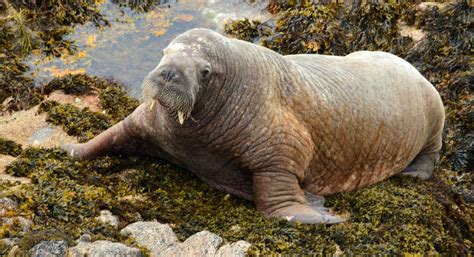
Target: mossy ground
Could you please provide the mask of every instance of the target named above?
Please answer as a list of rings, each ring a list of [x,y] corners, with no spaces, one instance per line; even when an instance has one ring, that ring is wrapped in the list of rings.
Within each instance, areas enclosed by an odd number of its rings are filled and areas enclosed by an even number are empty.
[[[340,250],[347,254],[428,254],[467,255],[472,252],[473,208],[464,199],[461,193],[463,184],[458,181],[447,183],[446,174],[466,174],[470,159],[460,156],[463,164],[458,171],[453,160],[457,148],[469,153],[469,148],[463,148],[469,126],[459,108],[465,108],[469,101],[464,98],[472,93],[465,83],[450,77],[469,72],[464,59],[457,59],[459,69],[447,70],[439,66],[447,59],[439,59],[437,52],[432,58],[440,63],[427,59],[419,67],[441,92],[444,99],[454,90],[457,94],[447,102],[448,120],[448,141],[443,153],[444,158],[435,180],[423,182],[415,179],[397,176],[386,181],[357,191],[333,195],[327,198],[327,204],[337,212],[350,214],[350,221],[337,225],[311,225],[291,224],[281,220],[264,218],[256,210],[253,203],[222,193],[210,187],[189,172],[159,160],[144,157],[124,156],[101,157],[91,161],[73,161],[60,149],[43,149],[23,147],[11,141],[0,140],[0,153],[19,156],[6,170],[10,175],[30,177],[32,183],[15,186],[5,183],[0,185],[0,197],[9,197],[20,204],[20,211],[10,215],[27,217],[33,221],[33,232],[23,233],[17,224],[0,226],[0,238],[17,237],[22,239],[20,246],[25,250],[44,238],[64,238],[69,242],[84,233],[92,235],[93,239],[123,240],[116,229],[99,223],[96,219],[100,210],[107,209],[120,217],[122,227],[134,221],[156,219],[160,222],[169,223],[182,240],[197,232],[205,229],[218,234],[229,241],[246,240],[253,244],[248,254],[292,253],[309,254],[332,254]],[[76,75],[54,80],[37,91],[39,103],[44,95],[59,89],[71,94],[86,94],[92,91],[98,92],[101,105],[105,112],[101,113],[55,102],[42,102],[41,110],[48,113],[49,122],[63,127],[65,131],[85,141],[125,117],[137,106],[137,102],[127,96],[117,82],[84,75]],[[341,53],[354,50],[348,43],[335,36],[340,34],[336,16],[344,12],[333,6],[320,6],[306,5],[301,7],[291,7],[274,28],[280,34],[270,35],[267,28],[263,35],[258,28],[261,24],[248,21],[239,27],[247,40],[254,40],[257,34],[267,46],[282,52]],[[358,11],[370,22],[354,21],[350,24],[360,24],[354,31],[375,26],[378,32],[369,31],[359,44],[368,40],[367,49],[402,51],[399,47],[391,48],[399,38],[395,21],[401,14],[389,14],[400,11],[396,5],[385,8],[371,6]],[[305,41],[291,44],[296,36],[283,34],[296,21],[303,21],[296,30]],[[451,33],[439,42],[439,48],[452,48]],[[364,10],[386,10],[377,17],[365,14]],[[466,50],[461,46],[457,52],[459,58],[467,58]],[[7,253],[6,245],[0,245],[0,253]],[[385,23],[382,27],[372,24],[372,19],[376,23]],[[421,43],[418,53],[426,51]],[[405,48],[402,54],[410,55]],[[4,75],[11,71],[1,71]]]

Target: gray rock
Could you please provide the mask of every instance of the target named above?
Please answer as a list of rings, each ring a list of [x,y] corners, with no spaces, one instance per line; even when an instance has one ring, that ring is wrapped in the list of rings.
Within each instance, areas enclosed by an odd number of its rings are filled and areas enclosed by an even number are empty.
[[[0,243],[1,243],[9,247],[11,247],[15,245],[19,244],[20,240],[21,242],[20,238],[16,238],[16,237],[14,238],[6,238],[0,239]]]
[[[127,246],[123,244],[119,243],[101,240],[91,243],[81,242],[76,246],[68,249],[67,256],[70,257],[141,257],[143,256],[139,249]]]
[[[68,242],[60,240],[62,241],[50,240],[52,241],[42,241],[29,250],[28,255],[32,257],[62,257],[66,256],[67,247],[67,243]]]
[[[2,224],[11,227],[15,227],[19,226],[20,227],[22,232],[29,232],[32,226],[32,221],[23,217],[19,216],[15,216],[17,217],[0,218],[0,224]]]
[[[91,241],[92,240],[90,235],[88,234],[85,234],[81,235],[77,241],[79,242],[77,243],[90,243]]]
[[[9,198],[1,198],[0,201],[0,217],[4,217],[8,215],[6,214],[11,211],[16,212],[19,210],[18,205],[18,204],[11,199]]]
[[[242,257],[246,256],[246,253],[251,244],[245,241],[241,240],[230,244],[226,244],[221,247],[217,252],[215,256],[218,257],[228,257],[233,256],[238,257]]]
[[[140,247],[143,247],[150,251],[151,256],[162,256],[161,254],[166,250],[175,246],[179,243],[177,237],[169,226],[165,224],[161,224],[155,221],[149,222],[136,222],[127,226],[119,232],[123,235],[131,237]]]
[[[97,220],[104,224],[109,225],[117,229],[119,225],[119,220],[117,216],[113,215],[110,211],[106,210],[101,210],[100,212],[100,216],[97,217]]]
[[[182,243],[180,243],[171,228],[167,225],[154,221],[150,222],[137,222],[129,225],[120,231],[120,233],[133,239],[139,246],[147,249],[152,257],[167,256],[244,256],[250,244],[244,241],[239,241],[231,244],[227,244],[219,249],[219,246],[223,243],[223,239],[217,235],[207,231],[202,231],[191,236]]]
[[[223,239],[217,235],[207,231],[202,231],[193,235],[187,239],[183,243],[179,244],[175,247],[168,250],[161,255],[162,256],[204,256],[208,257],[213,256],[216,254],[218,247],[223,243]]]

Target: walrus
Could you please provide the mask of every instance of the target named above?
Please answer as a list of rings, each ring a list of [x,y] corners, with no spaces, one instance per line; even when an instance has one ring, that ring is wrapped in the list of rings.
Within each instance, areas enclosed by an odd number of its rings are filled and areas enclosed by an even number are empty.
[[[444,119],[444,108],[438,92],[412,65],[397,56],[383,52],[360,51],[344,56],[332,56],[313,54],[289,55],[284,56],[264,47],[224,36],[211,30],[198,28],[190,30],[176,37],[163,52],[162,60],[143,80],[144,101],[131,115],[86,143],[65,145],[64,149],[75,159],[90,159],[101,155],[122,153],[147,155],[164,159],[193,172],[201,179],[217,189],[254,201],[258,210],[265,215],[305,223],[338,223],[346,220],[323,207],[323,197],[330,194],[362,188],[401,173],[427,179],[431,177],[439,155]]]

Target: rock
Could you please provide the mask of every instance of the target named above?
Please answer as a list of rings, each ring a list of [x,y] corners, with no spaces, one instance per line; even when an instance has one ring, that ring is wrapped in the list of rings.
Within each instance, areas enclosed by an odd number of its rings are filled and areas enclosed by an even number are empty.
[[[221,237],[208,231],[202,231],[191,236],[187,239],[182,244],[178,244],[174,247],[170,248],[166,251],[160,254],[160,256],[213,256],[217,253],[217,248],[221,245],[223,241]]]
[[[21,229],[21,232],[29,232],[32,226],[32,221],[23,217],[19,216],[16,217],[0,218],[0,224],[3,224],[3,226],[6,226],[10,228],[17,228],[17,227]]]
[[[97,217],[97,220],[104,224],[109,225],[117,229],[119,225],[119,220],[117,216],[113,215],[110,211],[106,210],[101,210],[100,212],[100,216]]]
[[[20,238],[15,237],[13,238],[6,238],[0,239],[0,244],[4,244],[5,246],[12,247],[15,245],[18,245],[21,240],[20,239]]]
[[[11,199],[9,198],[1,198],[0,201],[0,217],[4,217],[9,215],[7,214],[10,212],[18,212],[19,208],[18,209],[18,204]]]
[[[221,247],[217,252],[215,256],[218,257],[230,257],[228,256],[242,257],[246,256],[246,253],[251,244],[245,241],[241,240],[230,244],[226,244]]]
[[[161,253],[167,249],[175,246],[179,243],[176,236],[169,225],[159,223],[155,221],[149,222],[136,222],[127,226],[121,230],[120,234],[131,237],[140,247],[143,247],[150,251],[151,256],[161,256]]]
[[[33,257],[61,257],[66,256],[67,247],[67,243],[68,242],[60,240],[62,241],[50,240],[52,241],[43,241],[39,243],[29,250],[28,255],[28,256]]]
[[[169,225],[159,223],[155,221],[150,222],[137,222],[129,225],[120,231],[122,235],[131,237],[139,246],[147,249],[152,257],[165,256],[245,256],[247,250],[250,246],[250,243],[243,241],[239,241],[231,244],[227,244],[219,249],[219,246],[223,243],[223,239],[217,235],[207,231],[202,231],[191,236],[182,243],[180,243]]]
[[[88,234],[84,234],[82,235],[81,235],[77,241],[79,242],[77,243],[90,243],[91,241],[91,236]]]
[[[91,243],[81,242],[76,246],[68,249],[67,256],[70,257],[131,257],[139,257],[143,256],[139,249],[127,246],[123,244],[119,243],[101,240]]]

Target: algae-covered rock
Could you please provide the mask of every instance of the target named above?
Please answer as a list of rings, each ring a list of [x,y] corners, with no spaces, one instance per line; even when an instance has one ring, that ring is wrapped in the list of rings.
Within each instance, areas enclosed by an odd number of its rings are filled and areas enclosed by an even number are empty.
[[[66,241],[61,241],[51,240],[49,241],[43,241],[36,245],[31,249],[29,250],[28,255],[31,257],[65,257],[66,255],[67,248],[68,246]]]

